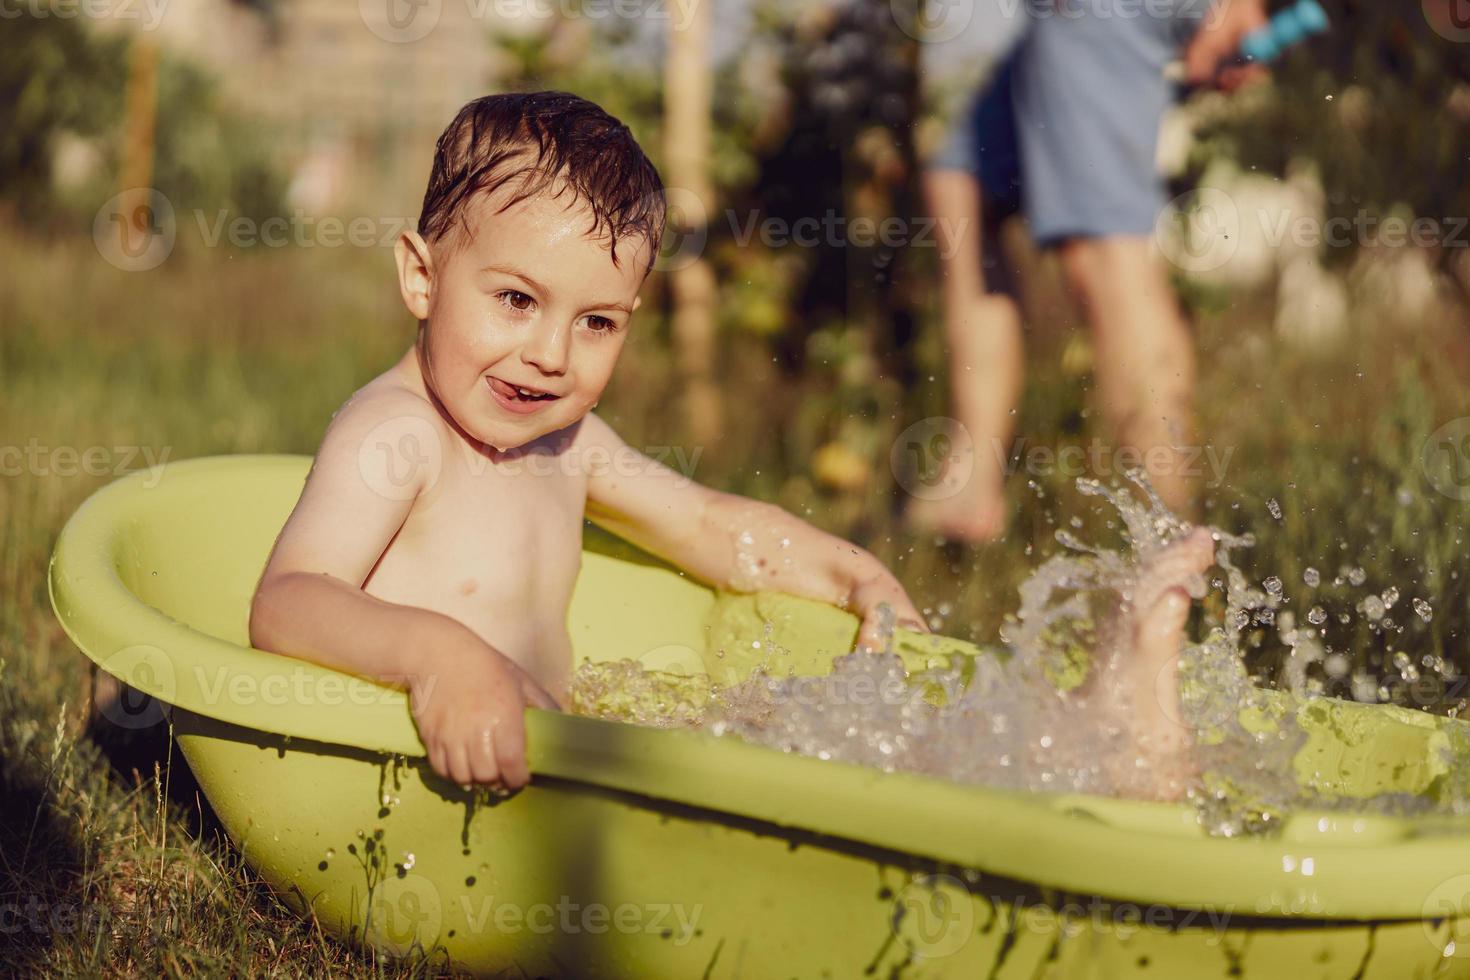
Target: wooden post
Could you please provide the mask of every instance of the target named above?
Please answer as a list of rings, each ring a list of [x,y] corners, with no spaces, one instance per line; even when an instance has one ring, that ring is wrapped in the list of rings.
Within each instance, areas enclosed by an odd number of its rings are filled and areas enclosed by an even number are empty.
[[[671,18],[664,78],[665,127],[664,140],[666,184],[680,196],[691,196],[703,204],[703,213],[683,217],[702,224],[713,206],[713,191],[709,181],[710,118],[712,98],[712,80],[709,62],[710,0],[675,0],[677,15]],[[671,322],[677,365],[684,384],[685,411],[691,436],[698,444],[707,444],[722,435],[722,405],[714,383],[716,282],[708,261],[701,255],[670,270]],[[704,228],[683,229],[703,241]]]
[[[126,196],[120,203],[129,254],[139,254],[146,247],[153,232],[152,221],[144,217],[149,206],[149,193],[153,178],[156,122],[158,50],[156,40],[152,32],[139,30],[133,34],[128,77],[125,94],[125,109],[120,181],[120,191]]]

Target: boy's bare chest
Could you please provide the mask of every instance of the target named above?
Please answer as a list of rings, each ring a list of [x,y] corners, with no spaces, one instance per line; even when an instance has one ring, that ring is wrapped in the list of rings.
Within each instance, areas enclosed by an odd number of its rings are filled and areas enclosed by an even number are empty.
[[[559,470],[554,459],[541,458],[497,465],[472,460],[445,466],[427,491],[417,501],[365,584],[367,591],[389,601],[410,603],[458,618],[493,644],[515,647],[530,641],[525,630],[561,629],[580,565],[586,478]]]

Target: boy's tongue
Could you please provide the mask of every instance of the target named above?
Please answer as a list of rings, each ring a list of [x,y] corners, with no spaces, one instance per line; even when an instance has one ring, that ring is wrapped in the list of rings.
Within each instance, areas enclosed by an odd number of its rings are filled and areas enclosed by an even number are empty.
[[[519,387],[507,383],[496,378],[491,377],[489,380],[499,393],[507,397],[522,397],[526,398],[537,397],[549,397],[544,395],[522,395]]]
[[[531,395],[523,395],[518,387],[493,377],[487,377],[487,382],[493,393],[497,395],[509,407],[522,411],[532,410],[544,403],[555,400],[555,396],[549,394]]]

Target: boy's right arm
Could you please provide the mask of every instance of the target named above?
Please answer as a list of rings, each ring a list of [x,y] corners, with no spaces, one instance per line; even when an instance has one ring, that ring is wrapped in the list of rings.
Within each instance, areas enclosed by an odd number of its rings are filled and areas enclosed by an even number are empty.
[[[358,395],[343,407],[329,425],[298,502],[277,539],[251,604],[250,643],[260,648],[307,658],[323,665],[379,680],[404,681],[417,663],[408,640],[416,647],[434,637],[452,633],[452,620],[429,611],[380,601],[361,590],[364,582],[433,475],[421,438],[432,429],[410,402],[411,394]],[[411,460],[406,435],[419,437]]]
[[[527,782],[523,713],[526,704],[557,707],[525,672],[456,619],[430,610],[388,602],[365,593],[361,586],[406,519],[414,502],[436,480],[444,446],[431,408],[408,392],[360,395],[342,408],[329,426],[298,503],[279,536],[252,601],[249,630],[251,645],[409,689],[414,716],[435,771],[461,784],[502,782],[514,788]]]

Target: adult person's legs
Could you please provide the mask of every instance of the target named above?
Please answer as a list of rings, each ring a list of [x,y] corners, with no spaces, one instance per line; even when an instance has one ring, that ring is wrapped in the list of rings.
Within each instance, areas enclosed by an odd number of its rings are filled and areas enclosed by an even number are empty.
[[[960,427],[948,435],[957,452],[973,452],[969,477],[946,495],[914,502],[909,515],[914,522],[954,540],[981,541],[996,537],[1004,530],[1006,519],[1004,485],[1013,427],[1012,412],[1019,399],[1023,381],[1024,359],[1020,309],[1011,296],[991,290],[983,266],[983,256],[999,244],[984,229],[996,225],[986,219],[980,183],[974,175],[954,168],[926,171],[923,184],[930,214],[935,216],[942,277],[941,292],[952,413]]]
[[[936,494],[912,501],[907,515],[913,523],[955,541],[979,542],[999,537],[1007,524],[1004,486],[1014,426],[1013,415],[1023,384],[1024,358],[1020,307],[1007,291],[1011,284],[1001,257],[998,232],[1002,220],[1019,209],[1019,165],[1013,109],[1014,54],[1002,66],[960,118],[946,145],[925,171],[923,184],[930,215],[936,218],[943,315],[952,419],[949,459],[925,460],[942,468]]]
[[[1165,198],[1155,159],[1159,123],[1175,95],[1162,70],[1198,24],[1196,4],[1146,5],[1127,18],[1113,0],[1077,0],[1034,22],[1016,66],[1013,98],[1026,213],[1034,237],[1043,245],[1058,247],[1068,283],[1081,302],[1094,339],[1096,396],[1116,450],[1132,449],[1166,502],[1178,511],[1193,511],[1193,492],[1187,447],[1194,441],[1192,406],[1195,371],[1193,344],[1161,257],[1151,247],[1151,236]],[[1117,451],[1097,475],[1105,479],[1117,476]]]
[[[1096,386],[1099,407],[1118,445],[1135,451],[1165,503],[1184,516],[1193,516],[1192,459],[1186,448],[1194,441],[1192,403],[1195,380],[1195,348],[1162,262],[1146,238],[1134,236],[1107,236],[1068,239],[1059,246],[1068,283],[1082,304],[1094,339]],[[1120,457],[1116,451],[1107,463],[1116,464]]]

